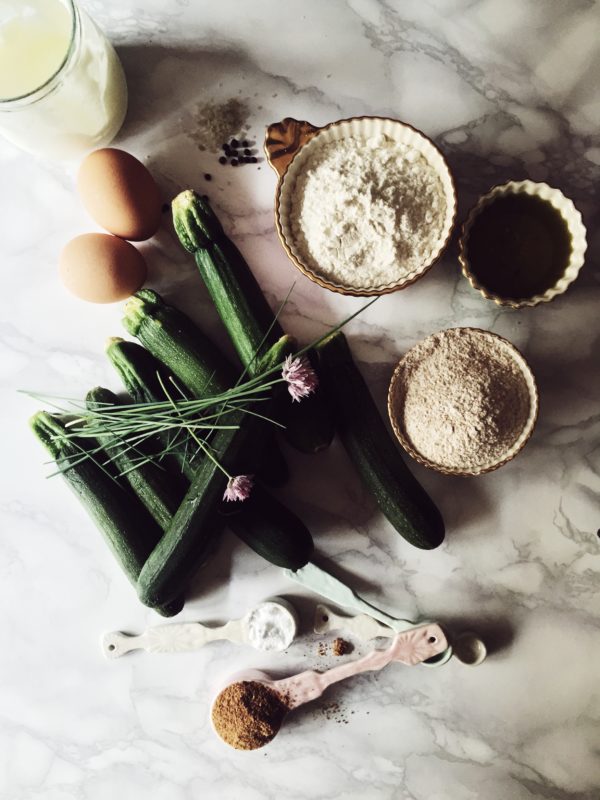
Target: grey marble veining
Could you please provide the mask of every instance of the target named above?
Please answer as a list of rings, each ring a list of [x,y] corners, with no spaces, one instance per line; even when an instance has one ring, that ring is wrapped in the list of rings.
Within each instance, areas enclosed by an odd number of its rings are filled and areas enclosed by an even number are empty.
[[[298,712],[268,749],[251,755],[229,751],[212,735],[206,715],[214,690],[225,675],[249,665],[286,671],[330,664],[306,632],[314,600],[228,535],[209,574],[200,573],[182,618],[219,622],[238,615],[270,593],[295,598],[303,614],[305,635],[278,659],[221,641],[188,656],[136,654],[113,663],[103,661],[98,637],[108,629],[142,630],[160,619],[139,605],[96,531],[65,486],[45,477],[44,455],[26,428],[35,405],[14,390],[28,388],[80,396],[94,384],[118,386],[102,353],[104,339],[120,332],[120,306],[88,306],[66,295],[56,276],[56,256],[67,238],[95,227],[77,202],[72,169],[37,161],[0,142],[0,238],[3,290],[0,296],[0,369],[2,456],[0,500],[0,617],[5,651],[0,661],[0,796],[9,800],[105,800],[110,797],[230,800],[362,798],[369,800],[595,800],[600,794],[600,623],[598,508],[600,466],[599,277],[600,96],[600,5],[588,0],[402,0],[312,0],[236,2],[88,0],[85,5],[116,42],[132,92],[128,119],[116,143],[147,161],[167,197],[190,185],[207,192],[254,269],[274,307],[298,280],[282,321],[305,342],[361,306],[361,301],[328,294],[298,275],[280,248],[271,217],[275,177],[266,163],[237,170],[219,167],[213,153],[198,150],[198,111],[207,102],[240,98],[247,104],[249,131],[260,144],[266,124],[289,115],[319,124],[354,114],[384,114],[404,119],[432,136],[447,156],[458,184],[460,218],[482,191],[509,178],[543,180],[562,189],[583,212],[589,236],[588,260],[577,282],[553,304],[519,312],[499,309],[481,298],[460,275],[453,247],[427,276],[408,290],[383,298],[348,327],[353,349],[382,409],[393,363],[408,347],[435,330],[454,325],[478,325],[504,335],[521,348],[534,369],[540,387],[540,419],[534,436],[518,459],[497,472],[477,479],[447,478],[413,466],[448,521],[446,544],[426,554],[408,547],[378,514],[338,444],[314,460],[288,452],[294,479],[283,495],[311,527],[323,562],[381,607],[437,618],[451,630],[477,629],[492,651],[486,664],[473,670],[453,660],[441,669],[392,667],[333,689],[324,700],[341,704],[335,714],[321,703]],[[228,346],[194,268],[167,226],[144,248],[155,284]]]

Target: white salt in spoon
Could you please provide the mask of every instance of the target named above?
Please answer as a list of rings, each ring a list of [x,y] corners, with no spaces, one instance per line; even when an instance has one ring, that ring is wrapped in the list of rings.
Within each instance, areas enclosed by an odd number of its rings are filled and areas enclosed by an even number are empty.
[[[257,649],[265,651],[282,651],[288,648],[296,636],[298,624],[297,612],[291,604],[281,597],[259,603],[241,619],[229,621],[225,625],[217,627],[209,627],[197,622],[175,623],[148,628],[143,634],[135,636],[116,631],[104,634],[101,643],[104,654],[108,659],[118,658],[133,650],[140,649],[153,653],[170,653],[195,651],[209,642],[217,640],[228,640],[235,643],[249,644]]]
[[[255,681],[263,684],[280,695],[288,712],[321,696],[326,689],[333,684],[364,672],[380,670],[393,661],[413,666],[442,653],[448,648],[448,643],[442,630],[437,624],[430,623],[395,634],[390,647],[384,650],[376,650],[357,660],[351,661],[322,672],[309,670],[283,679],[271,680],[268,674],[262,671],[252,670],[240,673],[229,680],[225,688],[235,683],[246,681]],[[211,722],[216,733],[222,738],[214,722],[213,708],[219,696],[218,694],[211,709]]]

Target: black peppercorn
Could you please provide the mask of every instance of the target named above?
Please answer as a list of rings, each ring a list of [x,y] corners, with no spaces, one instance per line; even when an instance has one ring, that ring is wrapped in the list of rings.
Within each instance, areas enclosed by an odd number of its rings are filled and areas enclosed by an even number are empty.
[[[210,181],[212,180],[212,175],[208,173],[205,173],[204,176],[205,180]]]
[[[232,158],[230,163],[232,164],[230,165],[235,167],[238,166],[238,162],[239,163],[237,158]]]
[[[219,163],[224,164],[228,163],[227,162],[227,158],[225,156],[221,156],[219,159]]]

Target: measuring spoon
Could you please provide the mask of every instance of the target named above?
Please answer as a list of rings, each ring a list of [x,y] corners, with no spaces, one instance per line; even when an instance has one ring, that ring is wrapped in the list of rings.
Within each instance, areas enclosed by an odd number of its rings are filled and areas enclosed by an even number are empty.
[[[318,634],[323,634],[342,629],[354,635],[363,642],[379,637],[389,638],[394,636],[394,630],[388,626],[376,620],[368,614],[361,614],[353,617],[341,616],[337,614],[327,606],[323,604],[317,604],[315,608],[313,631]]]
[[[389,648],[385,650],[376,650],[357,660],[351,661],[322,672],[309,670],[283,679],[271,680],[266,672],[250,671],[240,674],[230,681],[223,691],[233,684],[247,680],[264,684],[280,696],[286,707],[286,713],[302,705],[318,698],[332,684],[367,671],[378,671],[393,661],[412,666],[420,663],[445,651],[448,646],[444,633],[437,624],[429,623],[395,635]],[[221,692],[212,704],[211,719],[216,733],[227,743],[235,746],[224,737],[219,729],[219,720],[215,708]],[[258,747],[267,743],[277,734],[278,728],[269,739],[256,746]]]
[[[391,628],[396,632],[400,632],[412,629],[416,626],[423,625],[423,622],[417,623],[404,619],[395,618],[365,600],[344,583],[312,562],[308,562],[305,566],[295,571],[285,569],[284,573],[291,579],[339,605],[364,613]],[[449,644],[446,650],[427,666],[438,666],[447,662],[452,655],[452,649]]]
[[[362,641],[367,641],[379,637],[391,638],[395,633],[390,627],[379,622],[367,614],[362,614],[352,617],[338,615],[326,605],[318,603],[315,608],[313,629],[316,634],[326,634],[332,631],[341,629],[355,636]],[[461,663],[471,666],[477,666],[484,662],[487,655],[487,650],[483,641],[473,632],[467,631],[454,636],[452,653]],[[437,665],[436,661],[430,665]]]
[[[265,651],[281,651],[287,649],[294,639],[297,631],[298,621],[297,612],[291,604],[282,597],[262,602],[253,608],[241,619],[229,621],[225,625],[217,627],[209,627],[197,622],[167,624],[148,628],[142,635],[129,635],[117,631],[104,634],[101,643],[104,654],[108,659],[116,659],[133,650],[140,649],[153,653],[170,653],[195,651],[209,642],[217,640],[228,640],[235,643],[249,644],[257,649]],[[274,643],[265,636],[276,627],[280,634],[280,644]],[[268,621],[260,627],[255,618],[259,613],[267,615]]]

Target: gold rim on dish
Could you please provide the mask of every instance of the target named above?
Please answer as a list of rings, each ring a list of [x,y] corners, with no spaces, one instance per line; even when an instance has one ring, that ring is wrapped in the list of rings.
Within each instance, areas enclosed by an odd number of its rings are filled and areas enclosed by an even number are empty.
[[[421,465],[446,475],[465,477],[471,477],[491,472],[503,466],[515,458],[531,437],[537,421],[539,409],[539,395],[534,375],[526,359],[516,346],[503,337],[493,332],[473,327],[458,327],[446,329],[438,333],[449,331],[476,333],[500,341],[505,348],[510,352],[515,362],[519,367],[529,391],[530,405],[529,414],[521,433],[502,459],[494,463],[468,469],[449,468],[431,461],[416,451],[404,433],[399,421],[399,416],[396,400],[396,395],[401,384],[400,375],[407,357],[412,349],[408,351],[397,364],[391,379],[388,391],[387,406],[389,419],[395,434],[402,448]]]
[[[334,121],[320,128],[308,122],[288,117],[280,122],[267,126],[264,148],[268,162],[279,176],[275,197],[275,220],[278,236],[287,255],[300,272],[312,281],[323,288],[349,296],[379,296],[400,290],[410,285],[423,276],[439,259],[447,247],[456,221],[457,205],[455,183],[446,158],[432,140],[417,128],[397,119],[375,116],[360,116]],[[335,283],[316,273],[295,254],[283,230],[282,217],[282,190],[290,165],[305,145],[319,135],[335,127],[353,124],[377,123],[401,126],[419,137],[440,156],[444,169],[444,176],[440,175],[443,184],[445,177],[450,187],[450,192],[445,192],[450,212],[446,217],[446,232],[428,260],[424,264],[404,278],[394,283],[381,286],[361,288],[349,287]]]
[[[459,260],[463,274],[469,281],[472,287],[478,291],[487,299],[498,305],[513,308],[532,307],[544,302],[549,302],[557,296],[565,292],[568,287],[577,277],[584,262],[587,245],[586,238],[586,230],[580,213],[572,201],[556,189],[545,183],[526,180],[518,182],[510,181],[504,184],[494,186],[489,192],[482,196],[471,210],[462,226],[459,241]],[[568,228],[571,239],[571,254],[562,276],[555,285],[542,294],[536,295],[530,298],[514,299],[502,297],[486,289],[472,272],[466,252],[469,234],[474,222],[484,207],[490,205],[498,196],[523,193],[540,197],[550,203],[561,215]]]

